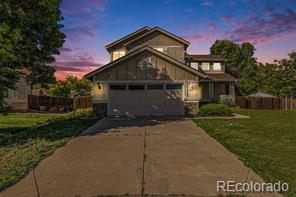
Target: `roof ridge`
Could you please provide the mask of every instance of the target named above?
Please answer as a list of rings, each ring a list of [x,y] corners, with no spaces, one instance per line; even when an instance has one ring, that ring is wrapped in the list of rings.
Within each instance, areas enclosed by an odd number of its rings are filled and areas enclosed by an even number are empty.
[[[183,42],[184,43],[186,43],[189,47],[190,43],[190,42],[186,40],[181,37],[174,34],[170,32],[169,32],[166,30],[157,26],[154,27],[147,32],[136,38],[124,44],[125,46],[130,44],[131,43],[132,43],[140,38],[145,36],[156,30],[162,31],[163,33],[167,34],[176,39]]]
[[[110,62],[107,64],[85,75],[84,77],[90,77],[95,74],[100,70],[104,70],[107,69],[107,66],[111,66],[119,62],[125,60],[123,59],[129,58],[132,54],[137,52],[141,52],[141,50],[145,50],[145,48],[153,52],[157,55],[162,56],[169,61],[170,61],[173,63],[182,65],[179,67],[182,67],[206,79],[207,75],[186,65],[186,64],[173,58],[147,45],[140,45],[139,47],[123,56],[119,58],[114,61]],[[176,62],[173,62],[174,61]]]
[[[133,32],[128,34],[128,35],[122,37],[106,45],[105,48],[107,49],[113,46],[118,43],[123,41],[128,38],[146,29],[149,31],[151,30],[151,27],[147,26],[145,26]]]

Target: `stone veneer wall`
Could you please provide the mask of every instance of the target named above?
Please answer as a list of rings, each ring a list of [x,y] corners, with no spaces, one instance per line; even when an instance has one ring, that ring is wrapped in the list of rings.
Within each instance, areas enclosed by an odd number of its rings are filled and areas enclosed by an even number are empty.
[[[185,102],[185,115],[188,116],[196,116],[199,109],[199,102]],[[93,107],[94,113],[98,116],[103,116],[101,117],[107,116],[107,103],[93,103]]]
[[[103,117],[107,116],[107,103],[93,103],[93,110],[96,115],[96,116],[100,116]]]
[[[185,115],[188,116],[196,116],[199,109],[199,102],[185,102]]]

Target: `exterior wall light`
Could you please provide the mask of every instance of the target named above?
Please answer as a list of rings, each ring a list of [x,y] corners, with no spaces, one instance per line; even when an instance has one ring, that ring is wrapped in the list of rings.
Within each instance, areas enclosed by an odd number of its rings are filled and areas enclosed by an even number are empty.
[[[97,83],[97,86],[100,91],[102,88],[100,83]]]

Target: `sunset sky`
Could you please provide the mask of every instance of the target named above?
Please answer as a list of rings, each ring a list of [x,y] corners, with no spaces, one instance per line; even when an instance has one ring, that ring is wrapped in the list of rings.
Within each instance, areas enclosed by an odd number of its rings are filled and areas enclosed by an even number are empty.
[[[52,64],[56,69],[56,75],[57,79],[63,79],[68,75],[73,75],[80,77],[89,72],[109,62],[110,58],[105,48],[105,45],[122,37],[144,26],[154,27],[158,26],[167,30],[191,42],[191,44],[188,49],[188,53],[208,54],[210,46],[218,39],[228,39],[237,43],[250,42],[257,48],[255,56],[262,62],[271,62],[275,59],[285,58],[288,52],[296,49],[296,0],[243,0],[239,1],[231,0],[166,0],[162,1],[158,0],[63,0],[61,7],[62,13],[65,19],[62,22],[64,25],[63,31],[67,37],[60,55],[56,57],[56,62]]]

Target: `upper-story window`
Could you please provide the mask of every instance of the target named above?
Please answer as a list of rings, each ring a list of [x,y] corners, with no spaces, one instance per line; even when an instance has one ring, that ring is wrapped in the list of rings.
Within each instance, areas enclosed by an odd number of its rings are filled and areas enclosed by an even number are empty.
[[[154,48],[154,49],[163,53],[165,52],[164,48],[160,47],[158,47]]]
[[[206,71],[210,70],[210,63],[208,62],[203,62],[201,65],[202,70]]]
[[[190,64],[190,68],[191,67],[195,69],[198,70],[198,62],[191,62]]]
[[[113,61],[119,58],[124,56],[126,53],[126,51],[122,50],[117,50],[119,51],[114,51],[112,54],[112,61]]]
[[[216,71],[221,71],[222,69],[221,63],[213,63],[213,70]]]

